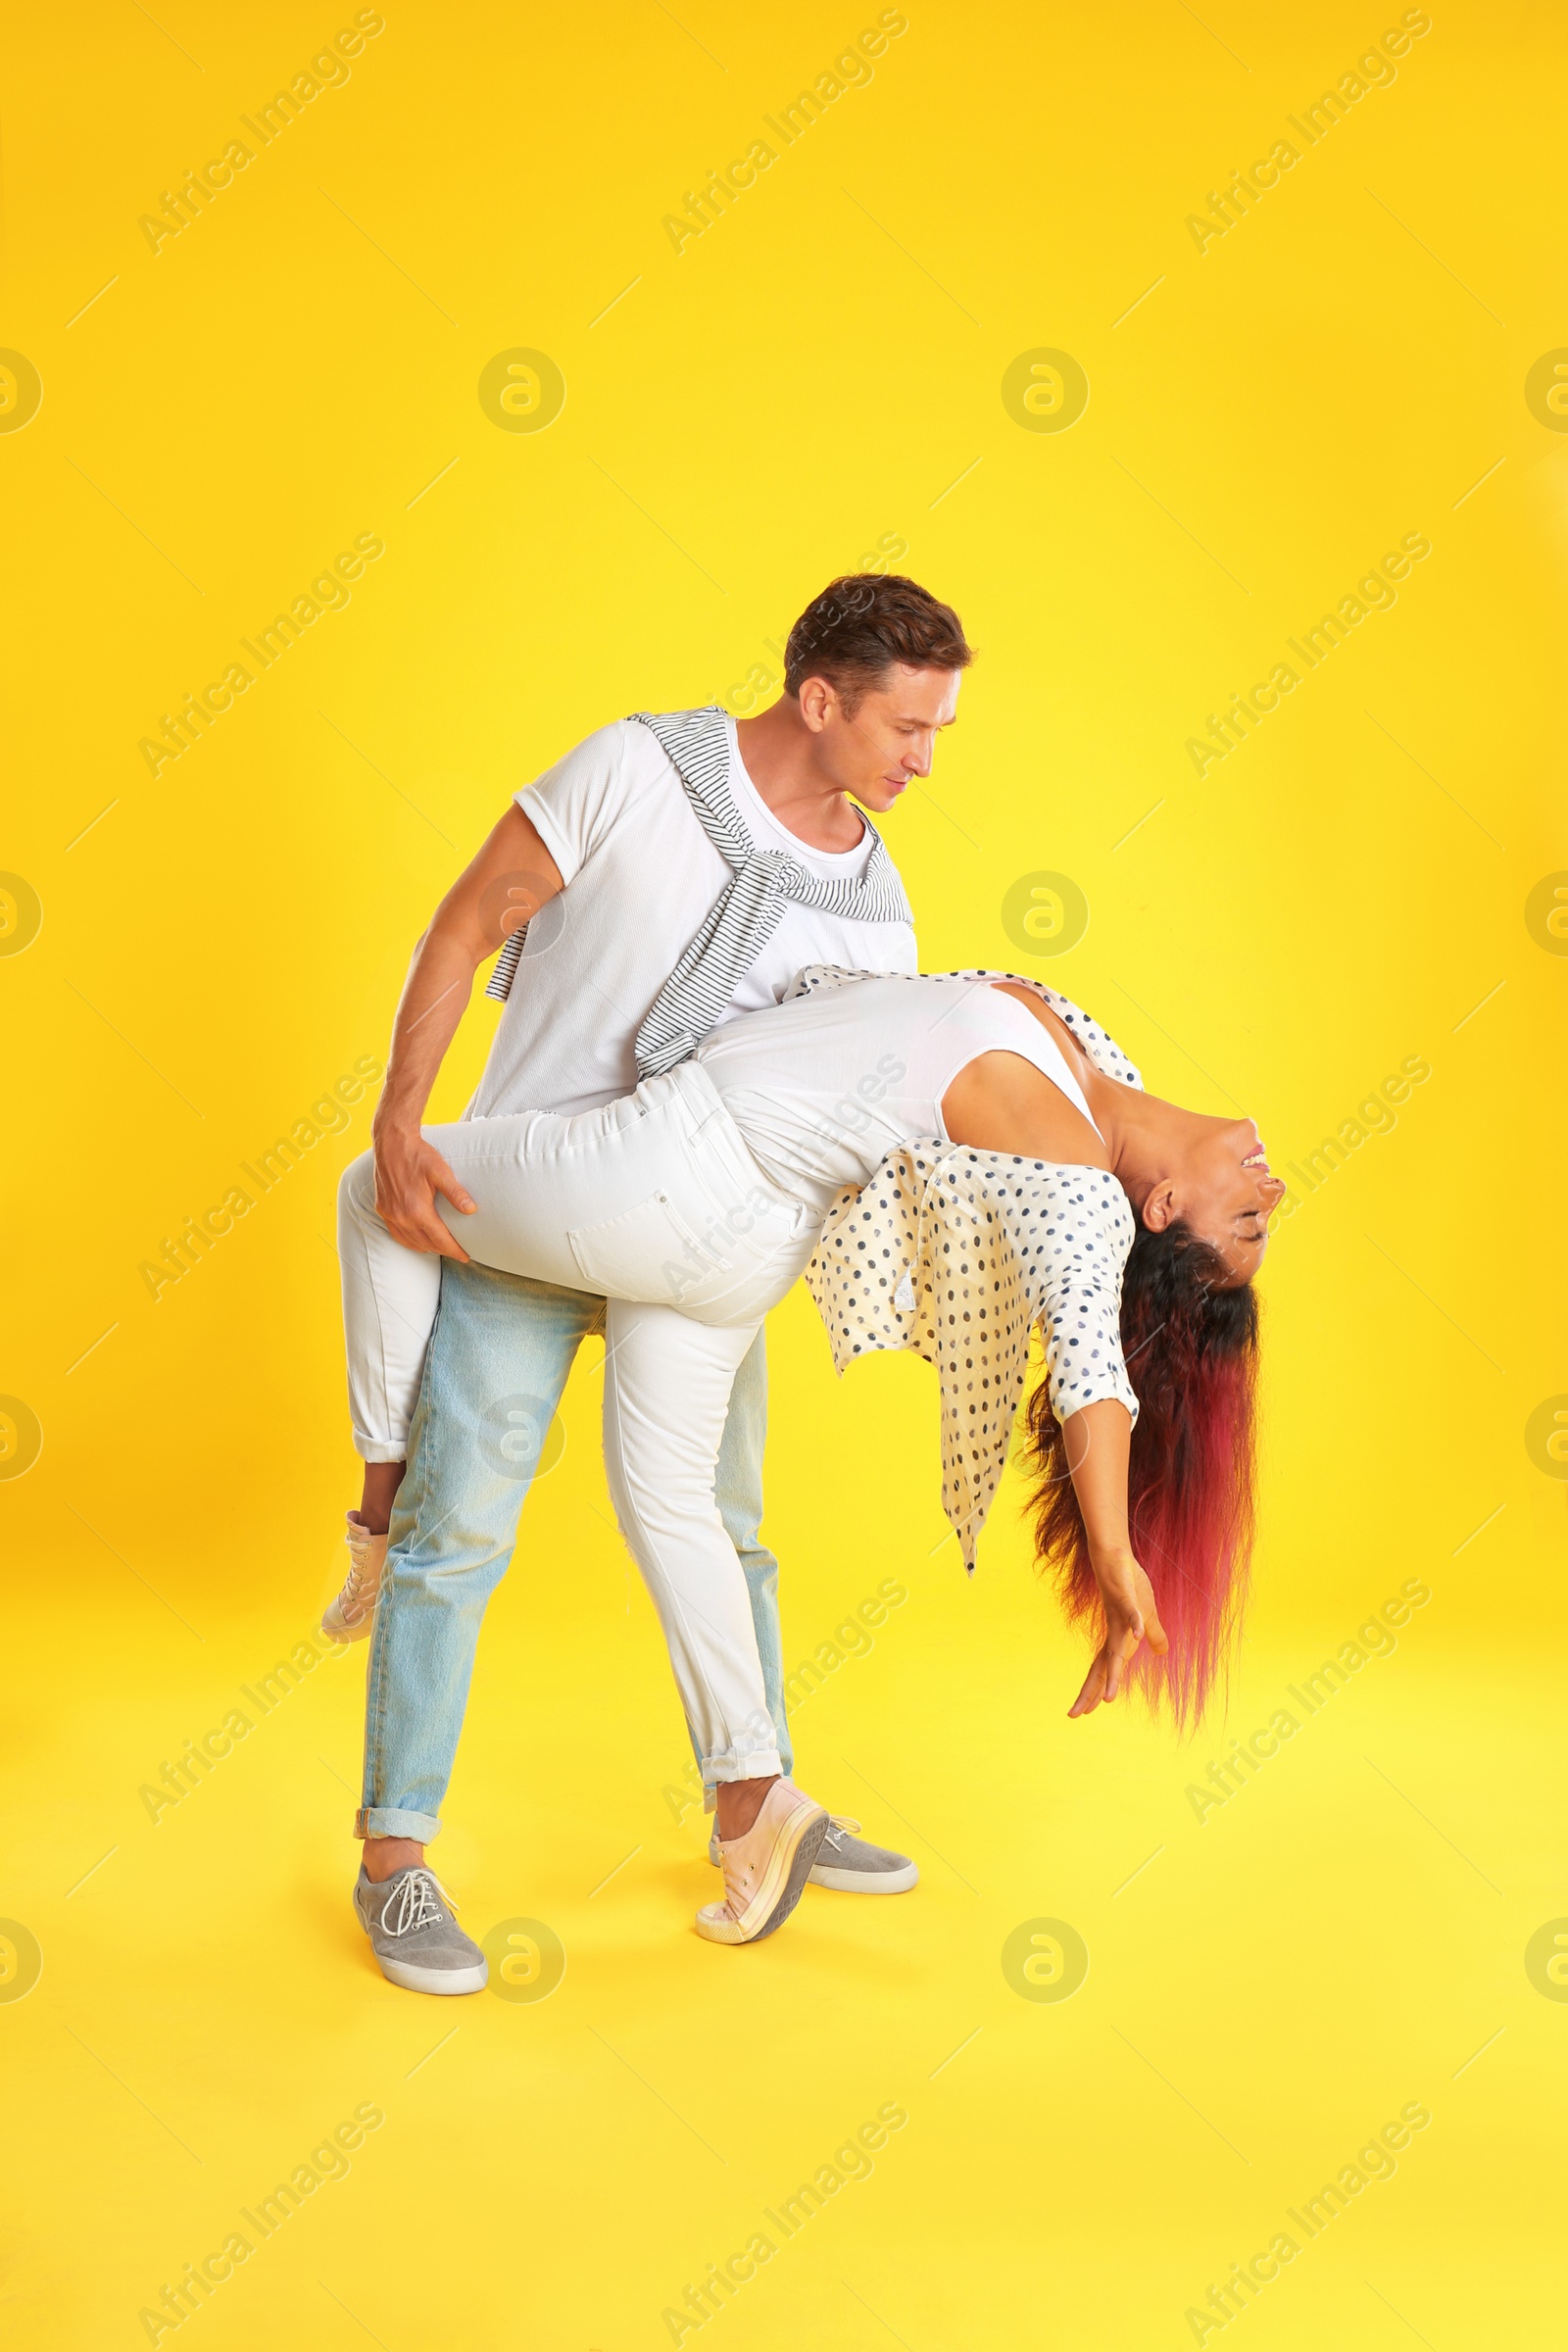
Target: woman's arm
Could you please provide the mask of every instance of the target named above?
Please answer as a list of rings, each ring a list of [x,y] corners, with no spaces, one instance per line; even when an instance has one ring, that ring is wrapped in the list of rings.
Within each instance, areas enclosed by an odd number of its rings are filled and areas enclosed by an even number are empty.
[[[535,827],[514,804],[439,906],[415,953],[396,1015],[386,1078],[372,1123],[377,1207],[394,1239],[411,1250],[466,1258],[434,1206],[438,1191],[465,1214],[474,1205],[444,1160],[421,1137],[420,1123],[436,1075],[469,999],[474,970],[564,886],[559,868]]]
[[[1105,1614],[1106,1634],[1069,1714],[1074,1719],[1118,1696],[1126,1666],[1145,1638],[1158,1654],[1168,1649],[1150,1582],[1130,1547],[1127,1515],[1128,1471],[1132,1421],[1126,1406],[1113,1398],[1102,1398],[1069,1415],[1061,1425],[1066,1456],[1090,1547],[1091,1563]]]

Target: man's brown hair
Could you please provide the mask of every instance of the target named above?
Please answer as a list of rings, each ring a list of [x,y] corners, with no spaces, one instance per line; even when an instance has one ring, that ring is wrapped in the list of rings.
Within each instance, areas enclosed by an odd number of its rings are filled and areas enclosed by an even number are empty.
[[[785,692],[794,698],[807,677],[821,676],[837,689],[848,715],[894,664],[957,671],[967,668],[975,658],[956,612],[906,576],[862,573],[837,577],[815,598],[792,627],[786,649]]]

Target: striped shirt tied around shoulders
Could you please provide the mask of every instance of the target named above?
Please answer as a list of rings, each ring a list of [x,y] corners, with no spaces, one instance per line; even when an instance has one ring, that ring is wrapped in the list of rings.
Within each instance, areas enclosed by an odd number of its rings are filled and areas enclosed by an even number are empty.
[[[731,868],[734,878],[715,903],[643,1020],[634,1047],[639,1078],[658,1076],[687,1059],[711,1032],[745,975],[762,953],[790,902],[854,920],[911,923],[912,917],[900,877],[876,829],[861,811],[872,845],[866,867],[858,880],[816,878],[786,852],[758,849],[736,808],[728,782],[729,741],[725,712],[717,706],[664,714],[628,714],[650,729],[674,766],[694,812],[712,846]],[[525,925],[509,938],[484,993],[503,1002],[510,993],[527,931]]]

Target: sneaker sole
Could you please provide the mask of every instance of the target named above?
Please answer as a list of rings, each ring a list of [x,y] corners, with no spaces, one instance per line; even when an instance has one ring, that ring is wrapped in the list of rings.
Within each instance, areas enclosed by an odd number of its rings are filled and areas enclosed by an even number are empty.
[[[488,1980],[488,1961],[481,1955],[476,1962],[458,1968],[437,1970],[425,1969],[375,1951],[371,1929],[356,1903],[356,1916],[366,1936],[371,1938],[373,1957],[385,1978],[400,1988],[435,1995],[468,1994],[484,1988]]]
[[[329,1609],[319,1622],[319,1630],[330,1640],[337,1642],[350,1642],[368,1638],[373,1628],[373,1611],[364,1621],[351,1626],[346,1621],[335,1617],[333,1611]]]
[[[776,1932],[798,1905],[829,1825],[828,1817],[823,1813],[808,1824],[797,1844],[779,1896],[763,1925],[751,1934],[743,1935],[732,1932],[718,1933],[704,1924],[701,1912],[696,1922],[698,1933],[707,1939],[727,1944],[755,1944]]]
[[[481,1959],[478,1964],[447,1970],[433,1970],[376,1955],[379,1968],[388,1981],[401,1988],[431,1995],[457,1995],[477,1992],[485,1987],[488,1978],[488,1962]]]
[[[889,1872],[850,1871],[827,1865],[816,1865],[809,1873],[809,1884],[834,1890],[872,1895],[895,1894],[909,1890],[919,1882],[918,1867],[910,1860],[901,1870]]]

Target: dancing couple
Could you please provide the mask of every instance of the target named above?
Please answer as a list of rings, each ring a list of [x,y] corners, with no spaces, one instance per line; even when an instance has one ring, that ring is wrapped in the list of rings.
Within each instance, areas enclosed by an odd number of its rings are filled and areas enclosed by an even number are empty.
[[[364,1494],[348,1517],[349,1576],[323,1621],[339,1637],[370,1636],[358,1916],[392,1983],[442,1995],[479,1989],[487,1968],[424,1859],[453,1764],[484,1605],[509,1562],[526,1485],[581,1339],[605,1335],[604,1458],[620,1528],[658,1610],[701,1772],[723,1890],[695,1920],[711,1942],[755,1943],[785,1922],[809,1882],[843,1891],[905,1892],[918,1872],[796,1786],[784,1699],[775,1561],[760,1541],[765,1315],[804,1274],[841,1369],[865,1351],[914,1348],[941,1383],[943,1500],[968,1567],[1001,1477],[1038,1334],[1043,1361],[1026,1408],[1038,1480],[1037,1550],[1099,1643],[1070,1714],[1082,1717],[1135,1684],[1184,1721],[1200,1709],[1233,1630],[1250,1549],[1257,1272],[1280,1184],[1252,1126],[1158,1101],[1100,1025],[1053,988],[998,970],[920,974],[909,905],[874,823],[930,766],[973,657],[956,614],[910,579],[865,574],[834,580],[791,630],[781,699],[739,722],[717,709],[632,717],[599,730],[522,793],[441,904],[416,952],[398,1011],[371,1152],[344,1173],[339,1209],[350,1397]],[[460,1122],[419,1123],[479,965],[501,951],[487,992],[505,1004],[479,1089]]]

